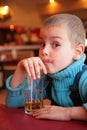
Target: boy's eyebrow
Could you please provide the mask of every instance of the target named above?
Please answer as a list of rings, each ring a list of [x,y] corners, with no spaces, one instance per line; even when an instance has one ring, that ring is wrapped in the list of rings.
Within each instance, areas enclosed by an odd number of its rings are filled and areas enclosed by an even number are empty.
[[[58,36],[51,36],[51,39],[58,38],[62,40],[62,37]],[[43,37],[39,36],[39,39],[43,39]]]
[[[57,38],[61,40],[62,40],[62,37],[58,36],[52,36],[51,39]]]

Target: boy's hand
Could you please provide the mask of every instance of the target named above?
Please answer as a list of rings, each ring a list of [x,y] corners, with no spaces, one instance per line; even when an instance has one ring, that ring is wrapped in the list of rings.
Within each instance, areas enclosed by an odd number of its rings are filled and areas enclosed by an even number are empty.
[[[41,59],[38,57],[31,57],[33,58],[28,58],[21,61],[19,64],[20,67],[23,68],[27,76],[34,78],[32,79],[40,78],[40,72],[42,69],[43,73],[47,74],[47,71],[45,66]]]
[[[11,87],[15,88],[18,87],[24,80],[26,76],[27,78],[27,76],[33,79],[40,78],[40,72],[42,69],[43,73],[47,74],[47,71],[45,66],[41,59],[38,57],[31,57],[33,58],[29,58],[21,60],[18,64],[14,74],[12,78],[11,83],[10,82]]]
[[[35,118],[40,119],[44,119],[57,120],[70,120],[70,118],[69,109],[67,108],[56,106],[55,106],[48,105],[44,106],[44,108],[37,110],[33,115]]]

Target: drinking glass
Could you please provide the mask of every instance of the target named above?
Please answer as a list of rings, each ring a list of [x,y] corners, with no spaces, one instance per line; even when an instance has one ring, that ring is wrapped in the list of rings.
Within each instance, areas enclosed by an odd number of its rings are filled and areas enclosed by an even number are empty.
[[[33,80],[28,78],[27,79],[27,85],[24,89],[23,92],[24,90],[24,94],[25,108],[25,113],[28,114],[32,114],[38,109],[42,108],[43,106],[43,93],[44,81],[42,76],[40,79]]]

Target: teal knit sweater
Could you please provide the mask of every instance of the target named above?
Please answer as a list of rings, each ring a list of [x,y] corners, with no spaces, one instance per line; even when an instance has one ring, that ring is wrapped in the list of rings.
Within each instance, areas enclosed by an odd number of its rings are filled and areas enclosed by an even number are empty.
[[[74,106],[74,104],[71,99],[69,95],[70,95],[70,85],[72,85],[75,77],[78,72],[82,70],[82,66],[84,65],[85,57],[86,57],[84,53],[81,58],[66,68],[59,72],[52,74],[47,75],[52,78],[52,91],[51,95],[54,101],[59,105],[65,107],[70,107]],[[23,91],[22,91],[23,89],[26,85],[26,79],[21,85],[16,88],[11,88],[10,83],[12,76],[11,76],[7,79],[6,84],[7,90],[6,105],[9,107],[17,108],[18,107],[22,107],[24,106],[24,102]],[[85,71],[82,75],[79,82],[79,92],[82,99],[84,103],[83,102],[83,106],[87,109],[87,71]],[[45,83],[44,92],[44,96],[47,97],[45,90],[46,86],[47,86],[47,82]]]

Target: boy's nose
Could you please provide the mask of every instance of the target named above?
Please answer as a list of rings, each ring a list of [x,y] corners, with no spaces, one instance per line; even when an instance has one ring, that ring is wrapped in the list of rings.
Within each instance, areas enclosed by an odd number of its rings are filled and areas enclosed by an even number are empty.
[[[47,55],[45,56],[49,55],[50,48],[47,46],[45,46],[42,53],[44,54],[42,55]]]

